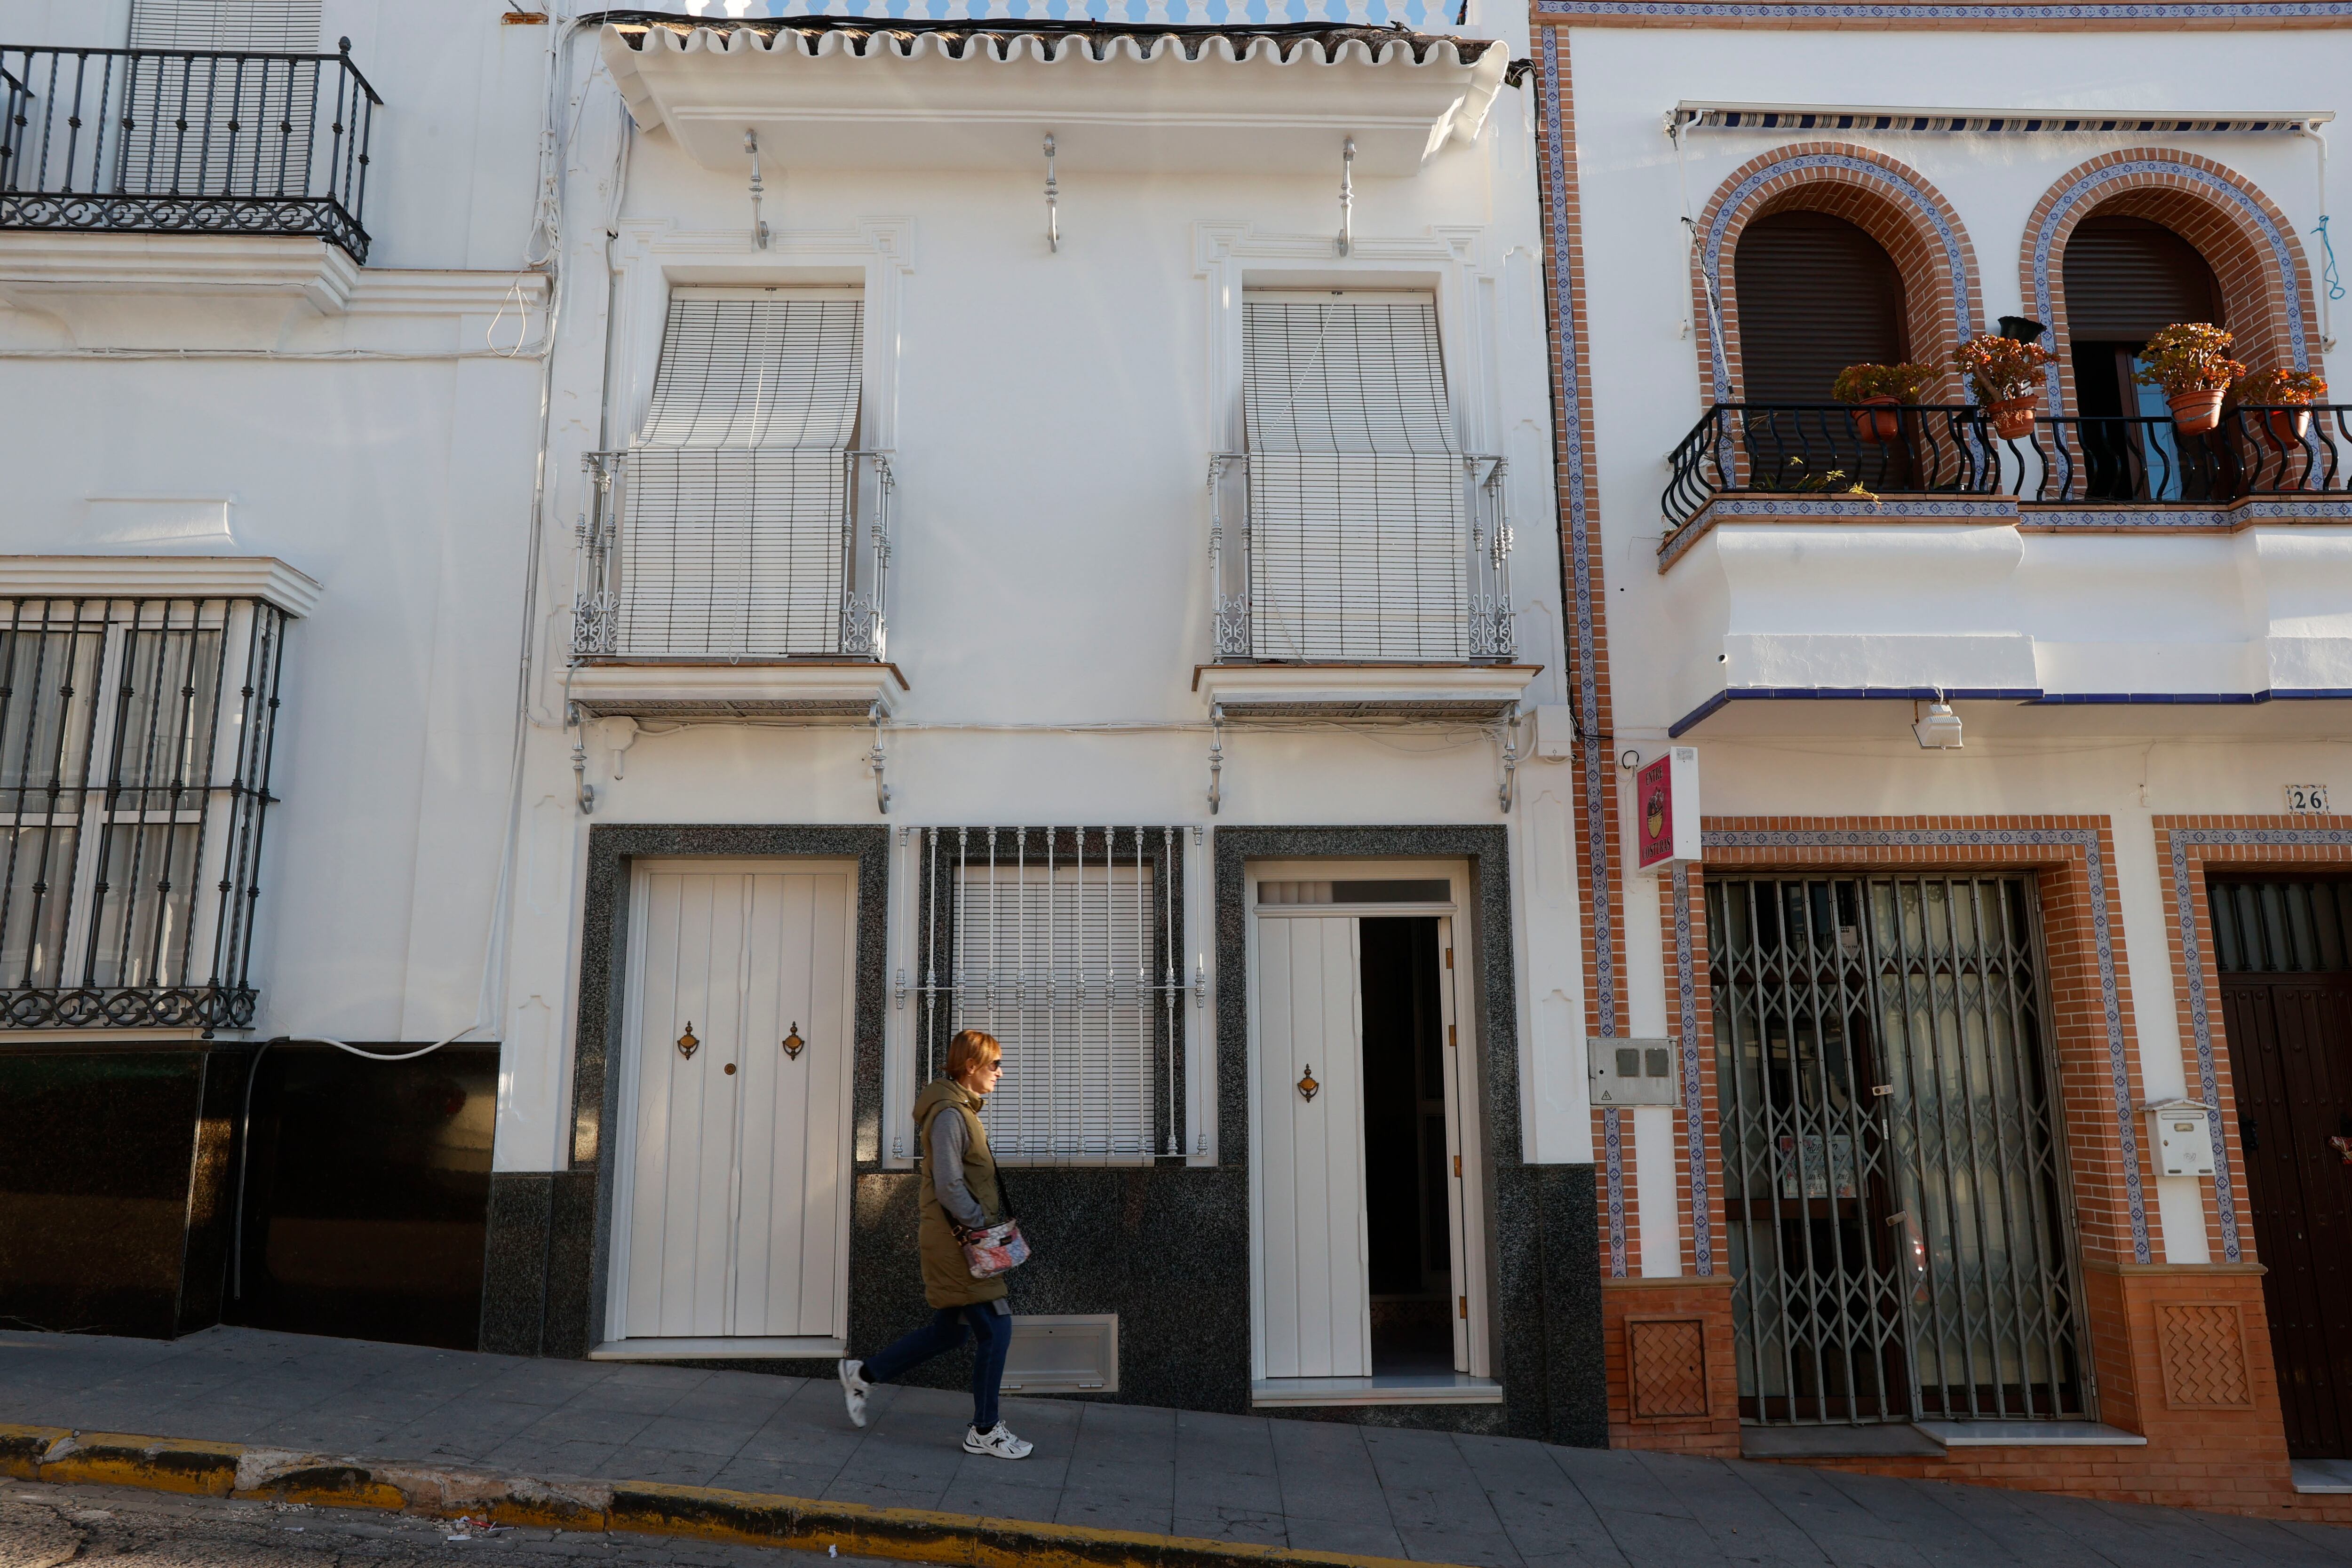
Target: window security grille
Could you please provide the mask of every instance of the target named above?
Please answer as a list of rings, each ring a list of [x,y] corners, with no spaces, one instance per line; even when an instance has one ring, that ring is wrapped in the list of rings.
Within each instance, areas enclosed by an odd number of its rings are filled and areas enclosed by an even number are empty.
[[[2090,1416],[2061,1131],[2037,969],[2036,918],[2028,883],[2009,878],[1708,878],[1721,1138],[1742,1416],[1786,1424]]]
[[[636,658],[782,657],[808,654],[883,655],[880,581],[887,562],[886,501],[890,478],[883,454],[854,451],[862,378],[863,304],[856,298],[781,297],[770,291],[680,289],[672,295],[651,405],[637,441],[626,453],[593,455],[588,463],[599,484],[598,517],[583,540],[589,576],[577,606],[574,653]],[[873,581],[863,596],[854,590],[861,491],[871,486],[876,503],[869,531]]]
[[[1178,960],[1183,906],[1177,828],[930,828],[919,830],[918,1071],[925,1082],[944,1072],[948,1044],[956,1031],[971,1027],[996,1036],[1003,1049],[1004,1075],[982,1115],[994,1152],[1007,1161],[1044,1163],[1133,1162],[1181,1153],[1185,986]]]
[[[286,618],[271,606],[245,600],[18,600],[9,602],[0,641],[0,1022],[14,1028],[134,1026],[239,1028],[251,1024],[257,997],[247,977]]]
[[[1465,455],[1454,436],[1433,303],[1312,302],[1256,298],[1244,301],[1244,416],[1246,442],[1245,599],[1234,602],[1220,581],[1219,656],[1312,661],[1461,661],[1511,653],[1500,460]],[[1222,579],[1222,517],[1213,542],[1213,570]],[[1218,489],[1223,458],[1212,466],[1212,490]]]

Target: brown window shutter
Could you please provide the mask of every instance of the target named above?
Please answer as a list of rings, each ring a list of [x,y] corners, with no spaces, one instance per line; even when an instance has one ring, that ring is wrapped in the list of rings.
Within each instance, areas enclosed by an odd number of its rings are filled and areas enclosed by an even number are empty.
[[[1850,363],[1895,363],[1906,358],[1904,284],[1893,260],[1876,241],[1855,225],[1825,214],[1800,211],[1771,214],[1751,222],[1741,234],[1734,261],[1738,318],[1742,395],[1748,403],[1827,403],[1837,373]]]
[[[2069,237],[2063,260],[2069,336],[2076,342],[2099,341],[2138,344],[2170,323],[2202,321],[2223,325],[2221,294],[2210,267],[2195,247],[2176,233],[2148,220],[2121,215],[2095,215],[2083,221]]]

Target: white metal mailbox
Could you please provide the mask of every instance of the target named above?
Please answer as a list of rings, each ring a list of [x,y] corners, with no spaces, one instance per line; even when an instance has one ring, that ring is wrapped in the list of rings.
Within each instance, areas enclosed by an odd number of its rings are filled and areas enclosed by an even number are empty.
[[[1589,1041],[1592,1103],[1597,1106],[1672,1105],[1676,1103],[1675,1042],[1668,1039],[1595,1038]]]
[[[2215,1166],[2208,1121],[2209,1106],[2195,1101],[2182,1099],[2149,1103],[2146,1108],[2159,1176],[2195,1176],[2214,1174]]]

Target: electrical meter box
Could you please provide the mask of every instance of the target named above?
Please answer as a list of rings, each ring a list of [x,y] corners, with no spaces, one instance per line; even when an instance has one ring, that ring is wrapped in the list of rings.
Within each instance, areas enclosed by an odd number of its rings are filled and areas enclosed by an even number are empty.
[[[2178,1100],[2153,1103],[2147,1107],[2152,1145],[2156,1154],[2158,1174],[2165,1176],[2209,1176],[2214,1174],[2215,1166],[2206,1104],[2193,1101]]]
[[[1675,1041],[1664,1039],[1593,1038],[1587,1042],[1591,1063],[1591,1103],[1603,1108],[1634,1105],[1674,1105],[1679,1102]]]

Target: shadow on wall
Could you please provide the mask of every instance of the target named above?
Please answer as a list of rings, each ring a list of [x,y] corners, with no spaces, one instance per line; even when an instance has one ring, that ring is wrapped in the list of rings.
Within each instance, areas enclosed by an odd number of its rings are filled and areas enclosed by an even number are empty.
[[[223,1320],[251,1327],[472,1350],[478,1341],[498,1055],[496,1047],[449,1047],[411,1062],[370,1064],[323,1046],[278,1046],[264,1055],[254,1088],[241,1296],[225,1292]]]

